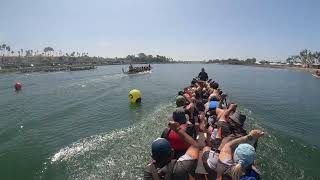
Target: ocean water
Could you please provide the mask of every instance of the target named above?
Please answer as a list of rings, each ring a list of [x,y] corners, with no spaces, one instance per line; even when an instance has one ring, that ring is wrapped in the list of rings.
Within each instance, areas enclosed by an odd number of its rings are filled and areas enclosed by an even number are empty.
[[[320,155],[320,90],[320,80],[316,79],[306,72],[297,72],[280,69],[270,69],[240,66],[219,65],[183,64],[169,64],[165,65],[155,65],[152,74],[126,75],[121,73],[122,66],[104,66],[92,71],[21,74],[0,74],[0,179],[16,180],[27,179],[59,180],[64,179],[141,179],[143,174],[143,168],[150,160],[150,143],[159,136],[166,124],[166,118],[174,107],[174,101],[176,93],[190,83],[191,79],[197,75],[201,67],[205,67],[210,77],[220,83],[221,88],[229,95],[228,100],[237,103],[241,109],[248,117],[246,123],[247,129],[261,128],[268,134],[259,141],[258,154],[258,167],[263,173],[263,179],[320,179],[319,167]],[[137,105],[130,104],[127,96],[129,91],[135,87],[142,91],[142,105]],[[23,82],[23,90],[17,94],[13,89],[13,84],[17,81]]]

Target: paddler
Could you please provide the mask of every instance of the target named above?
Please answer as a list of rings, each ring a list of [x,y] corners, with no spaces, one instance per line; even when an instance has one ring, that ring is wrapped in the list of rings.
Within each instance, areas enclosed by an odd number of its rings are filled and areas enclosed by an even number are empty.
[[[256,140],[264,135],[264,132],[260,130],[252,130],[248,135],[237,138],[235,137],[229,137],[224,139],[221,145],[218,149],[213,149],[210,147],[205,147],[203,151],[202,158],[204,166],[208,173],[211,179],[220,179],[237,180],[241,178],[250,177],[255,178],[256,180],[260,179],[259,171],[255,168],[254,162],[256,158],[255,148],[252,146],[252,142],[256,141]]]
[[[177,159],[184,155],[189,147],[189,144],[186,144],[180,137],[177,133],[173,131],[168,128],[166,128],[163,132],[160,138],[164,138],[168,140],[171,146],[174,151],[174,159]],[[196,137],[196,132],[193,124],[192,124],[188,121],[189,119],[188,115],[186,113],[184,107],[180,107],[175,109],[175,111],[171,114],[173,115],[168,117],[169,121],[171,121],[178,122],[181,129],[187,132],[188,135],[195,139]]]
[[[159,138],[154,141],[151,146],[152,154],[151,152],[153,161],[147,165],[144,171],[144,180],[157,180],[162,179],[183,180],[187,180],[190,178],[194,178],[195,174],[195,170],[197,165],[197,161],[199,154],[199,148],[198,143],[183,130],[179,127],[179,123],[170,121],[168,125],[171,130],[176,132],[185,143],[190,145],[185,154],[177,160],[172,160],[173,153],[172,148],[170,144],[167,140],[163,138]]]
[[[129,72],[132,72],[133,71],[133,67],[131,63],[129,66]]]
[[[198,78],[202,81],[207,81],[208,80],[208,76],[207,73],[206,73],[204,68],[202,68],[200,74],[199,72]]]

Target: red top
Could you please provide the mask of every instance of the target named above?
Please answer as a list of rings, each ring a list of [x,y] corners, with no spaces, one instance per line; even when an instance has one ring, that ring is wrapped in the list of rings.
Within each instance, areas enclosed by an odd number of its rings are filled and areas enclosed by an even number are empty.
[[[171,146],[174,150],[187,150],[189,147],[189,145],[185,143],[175,131],[171,130],[170,131],[168,137],[168,141],[170,142]],[[184,130],[185,132],[187,125],[188,124],[183,124],[179,126],[181,127],[180,128]]]

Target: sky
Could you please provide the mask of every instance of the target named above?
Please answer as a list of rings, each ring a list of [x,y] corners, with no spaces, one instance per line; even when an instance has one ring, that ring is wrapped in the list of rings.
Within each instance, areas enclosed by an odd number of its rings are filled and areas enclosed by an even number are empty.
[[[320,0],[314,0],[6,0],[1,0],[0,5],[1,16],[0,21],[0,43],[7,43],[13,50],[24,49],[35,49],[42,50],[47,46],[53,47],[56,51],[61,50],[65,52],[77,51],[82,52],[88,52],[91,56],[114,57],[123,57],[129,54],[137,54],[141,52],[154,55],[159,54],[179,60],[205,60],[219,58],[238,58],[243,59],[253,57],[261,60],[284,61],[288,56],[298,54],[300,50],[308,48],[313,51],[320,51]]]

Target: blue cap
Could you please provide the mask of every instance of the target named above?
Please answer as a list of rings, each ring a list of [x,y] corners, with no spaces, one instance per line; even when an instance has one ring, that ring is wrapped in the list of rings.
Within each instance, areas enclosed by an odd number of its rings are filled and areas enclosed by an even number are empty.
[[[244,144],[237,145],[239,146],[235,149],[234,155],[234,159],[236,163],[240,163],[243,168],[245,168],[252,164],[255,159],[256,155],[254,147],[252,145],[244,143]]]
[[[171,157],[172,148],[171,147],[170,143],[164,138],[159,138],[154,141],[153,141],[151,146],[152,152],[152,156],[154,160],[164,159],[167,158]]]
[[[217,108],[218,106],[218,101],[210,101],[209,108],[209,110],[213,110]]]

